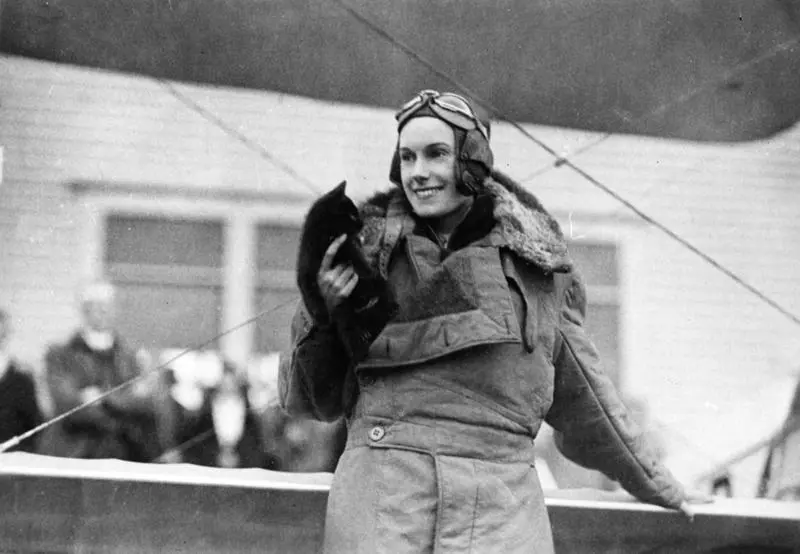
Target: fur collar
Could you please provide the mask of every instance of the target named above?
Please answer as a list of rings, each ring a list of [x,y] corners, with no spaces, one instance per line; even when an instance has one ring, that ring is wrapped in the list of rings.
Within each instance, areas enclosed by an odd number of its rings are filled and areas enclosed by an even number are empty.
[[[523,259],[539,267],[546,272],[566,272],[572,270],[572,262],[568,254],[566,242],[557,222],[544,208],[537,198],[503,173],[495,170],[485,183],[486,189],[494,201],[495,232],[499,233],[504,244]],[[360,211],[364,221],[364,227],[361,233],[367,256],[375,256],[380,248],[386,225],[386,218],[389,205],[402,195],[402,191],[396,186],[389,190],[378,193],[360,206]]]

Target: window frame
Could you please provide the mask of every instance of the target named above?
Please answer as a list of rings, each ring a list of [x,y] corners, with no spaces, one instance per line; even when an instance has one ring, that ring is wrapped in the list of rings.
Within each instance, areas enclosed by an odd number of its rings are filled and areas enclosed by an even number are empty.
[[[220,328],[224,330],[238,326],[255,316],[257,288],[267,286],[288,287],[291,279],[286,271],[257,271],[257,229],[259,225],[273,225],[300,229],[312,199],[277,195],[271,193],[240,195],[198,186],[174,186],[153,187],[94,181],[71,183],[72,191],[83,205],[86,217],[81,241],[86,247],[82,252],[82,279],[87,280],[107,276],[105,272],[106,218],[110,215],[125,215],[135,217],[158,217],[205,220],[218,219],[223,221],[223,241],[222,312]],[[589,286],[587,292],[591,303],[615,303],[619,305],[618,360],[618,385],[623,389],[630,369],[631,351],[628,345],[635,339],[635,331],[629,324],[631,317],[627,299],[636,285],[627,279],[637,246],[637,236],[643,225],[638,221],[624,215],[611,217],[552,211],[557,220],[570,222],[569,227],[561,225],[571,242],[610,243],[616,246],[618,278],[617,287]],[[231,333],[220,340],[221,350],[234,362],[247,363],[249,357],[257,354],[254,327],[246,326],[239,332]]]
[[[261,220],[254,227],[254,256],[255,262],[254,266],[255,278],[253,284],[253,311],[258,310],[260,306],[260,296],[265,291],[278,295],[285,294],[291,290],[300,300],[300,295],[297,285],[295,269],[270,268],[261,266],[261,259],[260,228],[265,227],[278,227],[296,231],[298,245],[300,238],[301,224],[294,225],[282,224]],[[259,337],[254,328],[252,355],[261,356],[274,351],[260,349]],[[288,309],[293,310],[296,304],[292,302]],[[281,309],[288,307],[280,304],[276,308]]]
[[[221,337],[219,342],[221,353],[234,363],[244,366],[256,352],[254,326],[242,324],[255,316],[255,298],[257,282],[255,233],[258,225],[274,225],[300,228],[310,203],[294,197],[282,197],[272,194],[226,195],[223,189],[211,191],[197,187],[169,187],[157,188],[101,182],[79,182],[71,186],[83,206],[86,217],[81,240],[88,247],[82,250],[82,280],[116,277],[106,271],[106,222],[110,216],[147,217],[206,221],[211,220],[221,221],[223,226],[223,258],[221,284],[222,307],[219,328],[223,331],[238,327],[236,331]]]

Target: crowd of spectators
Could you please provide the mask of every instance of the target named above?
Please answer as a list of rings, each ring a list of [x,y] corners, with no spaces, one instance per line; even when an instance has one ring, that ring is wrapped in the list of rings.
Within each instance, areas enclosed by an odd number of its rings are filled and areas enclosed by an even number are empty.
[[[277,353],[247,368],[236,367],[215,351],[166,350],[154,355],[135,348],[115,329],[115,289],[110,282],[96,282],[82,289],[79,299],[81,325],[63,342],[47,346],[40,380],[11,356],[8,346],[11,329],[11,315],[0,309],[0,442],[8,441],[41,424],[46,418],[74,410],[69,416],[16,445],[14,449],[54,456],[100,459],[111,458],[137,462],[182,463],[229,467],[255,467],[283,471],[333,471],[343,446],[346,432],[342,422],[329,424],[289,418],[277,405]]]

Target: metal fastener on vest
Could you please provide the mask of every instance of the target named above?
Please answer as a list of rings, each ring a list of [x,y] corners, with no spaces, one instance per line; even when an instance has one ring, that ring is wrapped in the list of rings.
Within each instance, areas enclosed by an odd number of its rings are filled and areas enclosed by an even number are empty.
[[[369,432],[369,437],[374,441],[378,441],[382,439],[385,435],[385,431],[383,427],[379,426],[374,426]]]

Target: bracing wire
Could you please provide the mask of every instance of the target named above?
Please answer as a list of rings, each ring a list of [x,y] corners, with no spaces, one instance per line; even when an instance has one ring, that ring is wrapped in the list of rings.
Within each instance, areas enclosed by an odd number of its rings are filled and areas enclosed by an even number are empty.
[[[85,402],[63,413],[58,415],[20,435],[13,437],[0,445],[0,454],[17,446],[21,442],[41,432],[91,405],[98,403],[113,394],[164,370],[172,363],[189,352],[196,351],[245,326],[292,302],[298,301],[296,297],[285,302],[263,311],[251,318],[234,326],[199,344],[183,351],[168,361],[150,370],[132,378],[114,387],[95,398]],[[276,157],[260,144],[253,140],[218,117],[181,92],[171,83],[163,79],[155,79],[162,87],[185,106],[198,114],[204,119],[220,129],[258,154],[283,172],[302,184],[315,194],[319,196],[320,192],[312,182],[300,174],[287,164]]]
[[[163,453],[151,461],[157,463],[168,459],[169,456],[182,454],[187,450],[204,442],[214,436],[215,432],[214,428],[212,427],[175,446],[168,449]]]
[[[289,165],[268,151],[263,145],[252,139],[217,116],[180,91],[169,81],[157,77],[156,81],[168,92],[186,107],[197,113],[203,118],[249,148],[277,168],[303,185],[318,196],[321,192],[316,185]]]
[[[250,318],[196,345],[182,351],[167,361],[138,375],[79,405],[50,419],[22,434],[11,438],[0,445],[0,454],[15,447],[21,442],[45,430],[55,424],[92,405],[99,403],[111,395],[159,373],[170,366],[174,362],[191,352],[200,350],[226,336],[240,329],[277,310],[297,301],[297,298],[292,298],[262,311]]]
[[[767,304],[795,323],[800,325],[800,318],[764,293],[682,237],[638,208],[634,204],[575,164],[567,157],[560,155],[551,147],[517,122],[506,116],[503,112],[450,75],[436,66],[409,46],[376,23],[342,0],[331,0],[358,21],[424,66],[430,71],[473,99],[500,119],[507,122],[529,140],[555,158],[555,164],[568,167],[589,183],[609,195],[647,223],[661,231]],[[800,37],[778,45],[771,54],[787,49],[799,41]],[[679,97],[678,101],[686,101],[698,92],[691,91]],[[663,111],[667,107],[660,107],[656,111]]]
[[[341,0],[332,0],[355,19],[423,65],[434,74],[447,81],[500,118],[510,124],[528,139],[556,159],[549,165],[526,177],[525,182],[551,169],[566,165],[590,183],[607,193],[648,223],[654,226],[699,256],[705,261],[798,325],[800,325],[800,318],[769,297],[665,226],[650,217],[631,203],[574,164],[571,160],[610,138],[612,134],[607,134],[589,143],[566,155],[561,155],[516,122],[510,119],[486,102],[481,100],[477,95],[450,75],[441,70],[414,50],[374,22]],[[687,101],[707,88],[729,79],[744,68],[738,67],[719,78],[687,92],[671,102],[665,103],[638,119],[653,117],[671,107]],[[798,42],[800,37],[779,44],[763,55],[741,64],[748,67],[759,63]]]
[[[675,232],[653,218],[646,214],[632,203],[608,187],[579,167],[568,161],[566,163],[577,173],[592,184],[614,198],[650,225],[658,229],[696,255],[761,300],[795,323],[800,325],[800,318],[789,310],[723,265]]]
[[[661,114],[668,110],[693,98],[699,94],[720,84],[728,81],[740,73],[773,57],[779,53],[788,49],[800,41],[799,36],[776,45],[760,55],[736,65],[731,69],[716,77],[705,81],[696,87],[673,99],[660,105],[640,116],[633,117],[623,114],[623,118],[630,123],[639,123]],[[558,159],[544,166],[519,181],[523,184],[553,169],[557,169],[563,165],[565,160],[571,161],[586,152],[593,149],[614,135],[612,133],[604,133],[599,137],[562,156]]]
[[[504,115],[501,111],[446,73],[381,27],[341,0],[332,0],[354,18],[439,76],[473,99],[500,119],[506,121],[532,142],[555,158],[554,162],[524,179],[528,180],[550,169],[567,166],[593,185],[610,195],[645,221],[662,231],[794,322],[800,324],[799,318],[674,232],[647,215],[630,202],[573,163],[572,159],[607,140],[612,134],[606,135],[565,155],[561,155],[518,123]],[[304,185],[314,193],[319,194],[317,187],[309,180],[272,154],[262,145],[246,136],[181,92],[171,83],[162,79],[156,79],[172,96],[205,119],[248,147],[282,171]],[[56,423],[126,387],[164,369],[180,357],[192,351],[199,349],[297,299],[293,299],[262,312],[200,344],[182,352],[164,364],[129,380],[113,388],[99,396],[55,417],[25,433],[0,444],[0,453],[5,451]],[[686,101],[705,89],[729,78],[746,67],[759,63],[798,42],[800,37],[778,45],[763,55],[741,64],[720,78],[700,86],[636,119],[641,120],[654,116],[673,106]]]
[[[584,153],[593,149],[613,136],[613,133],[604,133],[602,136],[583,145],[567,153],[562,154],[558,159],[545,165],[519,180],[520,184],[525,184],[550,171],[562,167],[568,161],[572,161]]]
[[[504,116],[499,109],[447,73],[439,69],[436,65],[368,18],[342,0],[331,0],[358,21],[405,53],[410,57],[426,67],[429,71],[446,81],[478,103],[497,117],[507,122],[518,130],[534,143],[554,157],[559,158],[558,153],[544,142],[533,135],[513,120]]]

